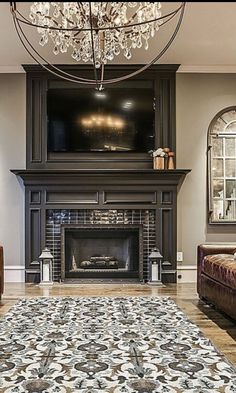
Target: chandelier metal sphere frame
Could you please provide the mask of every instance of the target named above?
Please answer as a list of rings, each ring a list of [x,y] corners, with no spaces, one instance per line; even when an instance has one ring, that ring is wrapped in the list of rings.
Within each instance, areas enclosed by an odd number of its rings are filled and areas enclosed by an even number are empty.
[[[104,86],[129,79],[139,74],[154,64],[161,58],[171,45],[176,37],[183,20],[186,2],[182,2],[172,11],[161,15],[161,2],[63,2],[59,3],[49,2],[33,2],[29,11],[29,17],[24,16],[17,6],[17,2],[10,2],[10,9],[17,34],[22,44],[33,60],[46,70],[58,77],[71,82],[93,86],[100,91]],[[111,79],[105,79],[105,65],[110,62],[121,53],[130,61],[133,51],[142,47],[148,48],[149,39],[155,36],[156,32],[176,17],[177,21],[174,29],[168,41],[152,60],[131,73]],[[93,65],[94,80],[78,76],[65,71],[58,65],[52,64],[35,49],[24,29],[26,25],[36,29],[41,37],[39,43],[42,47],[51,41],[54,45],[53,52],[56,56],[59,52],[65,53],[71,50],[71,55],[74,61],[89,63]]]

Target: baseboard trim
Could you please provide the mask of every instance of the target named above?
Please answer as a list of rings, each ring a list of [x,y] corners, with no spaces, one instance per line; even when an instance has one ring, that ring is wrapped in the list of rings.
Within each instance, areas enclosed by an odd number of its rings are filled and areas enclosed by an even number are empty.
[[[195,265],[178,265],[177,268],[177,282],[180,283],[192,283],[197,281],[197,266]]]
[[[196,282],[197,276],[197,269],[196,265],[178,265],[177,267],[177,282],[179,283]],[[13,265],[9,266],[4,266],[4,278],[5,282],[20,282],[24,283],[25,281],[25,267],[23,266],[16,266]],[[38,269],[36,273],[39,273]],[[171,273],[173,273],[172,270]]]
[[[4,278],[5,282],[20,282],[24,283],[25,281],[25,267],[23,266],[17,266],[12,265],[10,266],[4,266]]]
[[[195,265],[178,265],[177,268],[177,270],[197,270],[197,266]]]

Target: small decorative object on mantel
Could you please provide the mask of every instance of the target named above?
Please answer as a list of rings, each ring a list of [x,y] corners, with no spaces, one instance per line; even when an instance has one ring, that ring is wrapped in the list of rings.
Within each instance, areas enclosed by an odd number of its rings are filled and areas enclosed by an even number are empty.
[[[169,152],[168,155],[168,168],[166,169],[175,169],[174,160],[174,156],[175,156],[174,152]]]
[[[164,159],[165,155],[165,153],[162,148],[158,148],[157,150],[152,150],[148,152],[151,154],[152,154],[153,160],[153,168],[156,169],[163,170],[165,165]]]
[[[168,147],[164,148],[157,148],[159,149],[149,151],[150,154],[152,154],[153,160],[153,169],[163,170],[166,169],[174,169],[174,152],[171,151],[170,148],[166,148]]]
[[[168,155],[170,151],[170,149],[168,148],[163,148],[164,153],[165,151],[164,162],[164,168],[165,170],[168,169],[168,164],[169,158],[168,160]]]
[[[52,268],[53,256],[48,248],[44,248],[40,256],[39,255],[40,265],[40,285],[53,285],[52,272]]]

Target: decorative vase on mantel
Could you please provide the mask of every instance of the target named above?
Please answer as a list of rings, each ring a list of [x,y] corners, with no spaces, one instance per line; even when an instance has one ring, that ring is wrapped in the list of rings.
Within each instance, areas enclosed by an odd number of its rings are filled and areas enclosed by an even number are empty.
[[[175,169],[174,160],[174,152],[169,152],[168,155],[168,169],[171,170],[171,169]]]
[[[153,158],[153,169],[164,170],[165,168],[165,161],[164,157],[158,156],[154,157]]]
[[[175,155],[173,151],[172,152],[170,148],[159,148],[154,151],[153,150],[148,153],[152,153],[153,159],[153,169],[158,170],[171,170],[175,169],[174,161],[174,157]]]

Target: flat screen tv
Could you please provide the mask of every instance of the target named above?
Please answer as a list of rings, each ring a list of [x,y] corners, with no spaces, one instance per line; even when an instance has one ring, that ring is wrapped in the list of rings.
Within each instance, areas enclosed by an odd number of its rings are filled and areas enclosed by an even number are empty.
[[[154,147],[154,123],[155,119],[154,102],[154,89],[150,81],[138,81],[134,85],[127,83],[125,88],[121,86],[113,87],[108,87],[101,91],[90,88],[49,88],[47,95],[48,141],[48,152],[138,152],[142,153],[147,152]]]

